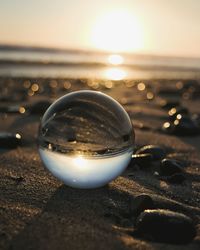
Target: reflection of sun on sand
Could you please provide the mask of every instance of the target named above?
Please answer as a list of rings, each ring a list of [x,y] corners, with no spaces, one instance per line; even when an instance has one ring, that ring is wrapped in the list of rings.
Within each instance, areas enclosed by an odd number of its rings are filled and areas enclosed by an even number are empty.
[[[105,14],[98,19],[95,24],[92,33],[92,42],[95,47],[101,49],[109,51],[132,51],[139,50],[142,46],[142,38],[141,29],[136,19],[131,12],[124,10],[115,10],[117,11],[112,11]]]

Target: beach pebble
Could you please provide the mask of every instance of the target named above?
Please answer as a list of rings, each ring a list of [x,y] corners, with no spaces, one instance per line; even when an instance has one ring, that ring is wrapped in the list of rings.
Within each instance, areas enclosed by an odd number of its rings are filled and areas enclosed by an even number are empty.
[[[153,157],[151,156],[153,155],[146,153],[148,154],[136,154],[132,155],[131,164],[136,164],[140,167],[143,168],[147,168],[151,165]]]
[[[187,94],[188,92],[189,98],[195,98],[199,97],[200,91],[200,84],[197,82],[199,81],[193,80],[186,82],[183,87],[183,96],[186,92]]]
[[[177,119],[174,120],[174,122],[164,122],[162,126],[162,131],[169,134],[175,134],[173,135],[183,136],[198,135],[200,132],[200,128],[196,122],[197,121],[195,121],[189,117],[184,117],[179,114],[178,116],[177,114]]]
[[[200,130],[196,123],[189,117],[182,117],[184,116],[180,117],[180,118],[175,120],[174,122],[176,131],[176,133],[183,135],[195,135],[199,133],[200,131]]]
[[[10,179],[14,181],[18,184],[25,181],[25,180],[22,176],[18,176],[12,175],[11,174]]]
[[[188,89],[192,87],[198,87],[199,85],[198,81],[196,80],[191,80],[193,79],[189,80],[188,80],[184,82],[183,87],[184,89]]]
[[[174,121],[177,117],[178,114],[183,115],[189,115],[189,112],[187,108],[179,106],[180,107],[175,107],[171,108],[168,112],[169,118],[171,121]]]
[[[181,173],[183,173],[183,168],[182,170],[181,165],[179,165],[177,161],[170,159],[166,159],[168,158],[164,159],[163,159],[160,164],[160,174],[166,176],[170,176],[174,174]]]
[[[183,168],[187,167],[190,163],[190,162],[185,153],[174,152],[172,153],[171,153],[167,155],[167,159],[170,159],[175,161]]]
[[[144,146],[141,148],[137,150],[135,154],[137,155],[138,154],[151,154],[152,156],[152,160],[160,160],[164,158],[166,154],[165,150],[161,147],[157,145],[148,145]]]
[[[5,149],[9,148],[12,149],[10,148],[15,148],[19,146],[20,144],[21,146],[21,135],[17,133],[15,134],[16,133],[0,132],[0,148],[2,149],[7,148]]]
[[[174,212],[167,210],[161,209],[156,210],[146,210],[137,218],[136,223],[136,231],[138,235],[145,238],[145,239],[159,242],[172,243],[178,243],[182,244],[185,243],[189,243],[194,238],[195,234],[195,228],[191,219],[187,216],[181,213]]]
[[[147,209],[151,209],[154,208],[154,203],[152,199],[149,195],[145,194],[143,194],[136,196],[137,197],[131,199],[130,202],[130,213],[134,215],[138,215],[142,212]]]
[[[177,173],[170,176],[168,176],[165,178],[165,182],[166,181],[172,184],[181,184],[186,180],[185,176],[181,173]]]
[[[0,113],[3,113],[16,114],[24,113],[25,112],[25,108],[23,106],[19,105],[9,105],[11,106],[5,105],[7,106],[0,106]]]
[[[199,128],[200,126],[200,114],[194,114],[193,116],[192,114],[192,119]]]

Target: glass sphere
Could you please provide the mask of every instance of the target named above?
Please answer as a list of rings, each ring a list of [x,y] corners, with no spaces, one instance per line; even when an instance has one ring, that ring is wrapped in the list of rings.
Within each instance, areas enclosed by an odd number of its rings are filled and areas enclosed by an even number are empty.
[[[134,138],[134,133],[131,121],[128,115],[122,106],[112,98],[100,92],[94,91],[84,90],[74,92],[61,97],[50,106],[45,113],[40,124],[38,140],[39,146],[39,152],[42,160],[47,169],[56,177],[69,186],[79,188],[94,188],[102,186],[119,176],[127,166],[131,158],[133,152]]]

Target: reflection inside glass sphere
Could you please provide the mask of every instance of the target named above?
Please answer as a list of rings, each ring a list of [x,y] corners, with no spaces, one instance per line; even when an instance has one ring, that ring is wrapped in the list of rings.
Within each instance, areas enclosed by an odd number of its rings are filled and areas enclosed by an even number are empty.
[[[77,91],[64,96],[51,105],[44,115],[40,126],[38,139],[40,156],[46,166],[52,174],[61,180],[66,184],[73,187],[84,188],[95,188],[106,184],[120,175],[130,161],[133,150],[134,140],[134,134],[131,122],[126,112],[120,104],[110,97],[99,92],[93,91]]]

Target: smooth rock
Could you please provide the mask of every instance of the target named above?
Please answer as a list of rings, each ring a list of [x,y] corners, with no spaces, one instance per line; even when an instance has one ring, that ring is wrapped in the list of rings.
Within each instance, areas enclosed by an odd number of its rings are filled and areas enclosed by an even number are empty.
[[[190,79],[192,80],[186,80],[183,85],[184,90],[185,89],[188,89],[192,87],[196,87],[195,88],[199,86],[199,84],[197,80]]]
[[[184,107],[178,106],[179,107],[175,107],[171,108],[168,112],[169,118],[171,121],[174,121],[177,117],[178,114],[186,116],[190,114],[189,113],[188,109]]]
[[[198,133],[199,131],[200,133],[200,130],[195,121],[189,117],[187,116],[182,116],[181,114],[180,119],[177,115],[177,119],[174,121],[175,127],[176,125],[176,130],[189,135]]]
[[[149,195],[145,194],[141,194],[130,200],[130,213],[134,215],[138,215],[142,212],[147,209],[150,209],[154,208],[154,203],[152,199]]]
[[[192,114],[192,119],[199,128],[200,128],[200,114],[194,114],[193,116]]]
[[[138,236],[143,237],[148,240],[160,242],[181,244],[188,243],[193,239],[196,233],[195,227],[192,220],[187,216],[181,213],[173,212],[168,210],[162,209],[155,210],[146,210],[137,218],[136,223],[136,232]]]
[[[177,173],[170,176],[168,176],[165,178],[165,182],[166,181],[172,184],[181,184],[186,180],[185,176],[181,173]]]
[[[178,163],[181,167],[182,168],[183,168],[187,167],[190,163],[189,159],[188,159],[186,154],[184,153],[172,152],[174,153],[171,153],[167,155],[167,159],[170,159]]]
[[[18,184],[26,180],[21,176],[15,176],[11,175],[10,178],[11,179],[17,183]]]
[[[5,149],[9,148],[12,149],[17,147],[21,145],[21,135],[17,133],[16,134],[12,133],[4,132],[0,132],[0,147],[1,149]]]
[[[148,145],[144,146],[141,148],[137,150],[135,154],[137,155],[138,154],[151,154],[152,156],[152,160],[160,160],[164,158],[166,154],[165,150],[161,147],[157,145]]]
[[[187,136],[196,135],[200,134],[200,128],[196,122],[197,121],[195,121],[189,117],[181,117],[178,119],[176,119],[172,122],[164,122],[162,126],[162,130],[164,133],[177,135],[180,136]]]
[[[20,114],[20,112],[21,114],[20,109],[24,107],[20,105],[9,105],[11,106],[5,105],[7,106],[0,106],[0,113],[16,114]]]
[[[182,170],[181,165],[179,165],[177,161],[170,159],[166,159],[168,158],[164,159],[163,159],[160,164],[160,174],[165,176],[169,176],[179,173],[183,173],[183,168]]]
[[[146,169],[144,168],[149,168],[152,162],[153,158],[154,157],[150,154],[148,153],[146,154],[136,154],[132,155],[131,164],[136,164],[141,168]]]

